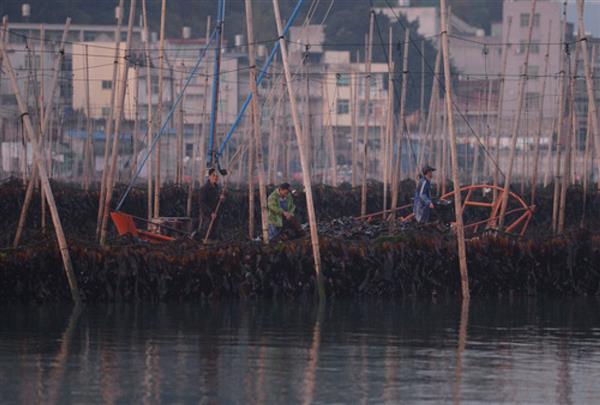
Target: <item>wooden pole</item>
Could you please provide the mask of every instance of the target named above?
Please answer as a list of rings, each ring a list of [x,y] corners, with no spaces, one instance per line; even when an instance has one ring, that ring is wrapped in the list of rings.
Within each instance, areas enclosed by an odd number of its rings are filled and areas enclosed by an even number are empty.
[[[41,125],[39,137],[40,144],[43,143],[45,133],[47,132],[48,125],[51,115],[52,108],[58,85],[59,74],[62,61],[64,57],[64,44],[66,40],[71,20],[67,18],[64,28],[59,51],[54,63],[53,76],[51,82],[48,103],[45,108],[46,112],[44,115],[44,119]],[[20,241],[28,213],[28,209],[32,199],[34,188],[38,178],[38,167],[34,164],[31,177],[26,190],[24,202],[22,207],[20,213],[17,229],[13,243],[13,247],[17,247],[20,243]],[[2,53],[4,59],[6,54],[5,49]],[[4,20],[5,27],[7,23],[7,19]],[[47,164],[44,158],[44,165],[48,165]],[[43,154],[41,147],[40,148],[40,153]],[[1,44],[4,48],[4,43]]]
[[[182,185],[183,179],[183,160],[184,128],[184,106],[185,96],[179,104],[177,118],[176,128],[177,132],[176,147],[176,181],[175,179],[177,185]],[[180,75],[179,86],[180,92],[183,88],[183,78],[185,66],[182,60],[180,68],[181,70]]]
[[[449,55],[448,33],[447,30],[446,7],[446,0],[440,0],[441,16],[441,38],[443,54],[443,61],[445,81],[446,101],[448,128],[450,139],[450,151],[452,166],[452,175],[453,179],[456,220],[455,230],[457,236],[461,283],[462,300],[467,300],[470,296],[467,264],[466,257],[466,249],[464,231],[459,177],[458,170],[458,162],[456,144],[456,136],[454,130],[454,119],[452,101],[452,94]]]
[[[564,233],[565,221],[566,198],[571,177],[572,144],[571,139],[576,136],[577,126],[577,115],[575,105],[575,89],[578,67],[578,60],[581,47],[576,45],[575,58],[572,64],[569,59],[567,60],[568,68],[573,69],[570,75],[569,90],[570,128],[566,140],[566,146],[564,168],[564,172],[561,181],[561,188],[559,206],[558,223],[557,230],[558,234]],[[579,31],[578,39],[581,40],[581,31]]]
[[[590,173],[587,171],[590,167],[588,163],[590,159],[590,141],[591,135],[592,117],[591,112],[590,99],[588,99],[588,112],[587,127],[585,143],[585,149],[583,163],[583,189],[584,193],[583,196],[582,225],[586,216],[585,214],[587,206],[587,197],[590,177]],[[596,60],[596,56],[597,46],[593,46],[592,51],[592,56],[591,60],[594,61]],[[594,70],[592,65],[590,76],[593,77]]]
[[[507,30],[504,43],[502,49],[502,68],[500,78],[499,98],[498,99],[497,115],[495,133],[496,140],[495,147],[495,164],[493,181],[494,189],[499,185],[500,161],[500,142],[502,135],[503,112],[504,104],[504,98],[507,66],[508,62],[508,46],[510,39],[512,24],[512,17],[509,15],[507,25]],[[494,201],[496,197],[496,192],[494,191]]]
[[[363,142],[363,160],[361,194],[361,217],[367,214],[367,187],[368,163],[368,152],[369,130],[370,108],[371,76],[371,64],[372,50],[373,34],[375,13],[371,9],[370,14],[369,34],[368,37],[367,46],[365,84],[365,116]]]
[[[142,0],[143,39],[146,74],[146,90],[147,112],[147,123],[146,148],[149,149],[152,142],[153,132],[153,113],[152,109],[153,101],[151,62],[151,51],[149,42],[150,40],[148,22],[146,0]],[[147,161],[146,171],[147,175],[147,218],[149,222],[153,217],[153,183],[152,179],[153,175],[152,155],[150,157]]]
[[[404,34],[403,66],[402,77],[402,82],[400,106],[400,114],[397,141],[397,153],[394,170],[392,176],[393,180],[392,187],[391,209],[395,210],[398,205],[399,184],[401,180],[401,171],[402,143],[404,131],[406,126],[405,122],[406,108],[406,102],[408,75],[408,55],[410,39],[409,35],[410,33],[409,28],[407,27]],[[396,215],[394,210],[389,217],[389,221],[395,219]]]
[[[84,173],[84,189],[88,192],[93,174],[94,166],[94,160],[93,137],[92,132],[91,109],[90,97],[89,74],[89,64],[88,47],[87,43],[84,47],[85,56],[84,57],[85,93],[86,113],[86,129],[87,135],[85,147],[84,165],[83,169]]]
[[[523,107],[525,91],[525,87],[528,75],[529,57],[530,53],[533,29],[533,24],[536,8],[537,0],[532,0],[530,13],[526,52],[522,69],[523,69],[521,78],[519,83],[517,107],[513,123],[511,142],[511,147],[508,166],[503,189],[499,223],[499,229],[502,230],[504,225],[505,216],[507,209],[515,155],[517,140],[519,133],[521,114]]]
[[[99,206],[98,210],[96,234],[98,239],[100,238],[102,219],[104,215],[103,211],[104,205],[106,186],[108,171],[108,162],[110,151],[110,144],[113,126],[115,105],[116,89],[116,85],[118,76],[118,72],[120,47],[121,27],[123,19],[124,9],[124,0],[119,0],[117,19],[117,23],[114,34],[115,38],[115,48],[113,70],[112,74],[111,101],[111,105],[105,125],[105,141],[103,159],[104,157],[103,164],[104,166],[101,179],[101,184],[99,198]]]
[[[23,121],[29,141],[32,146],[35,164],[38,169],[42,187],[44,191],[49,208],[63,262],[65,273],[68,281],[72,299],[77,306],[81,301],[77,281],[75,276],[67,242],[64,233],[56,204],[49,181],[46,166],[45,157],[41,152],[40,148],[26,105],[22,99],[15,72],[8,57],[4,43],[0,43],[4,65],[14,91],[19,110],[23,117]],[[71,19],[67,19],[65,30],[66,33]],[[50,103],[53,97],[48,101]]]
[[[159,65],[158,88],[158,96],[156,118],[156,128],[160,128],[162,124],[163,92],[164,82],[165,36],[166,12],[166,0],[162,0],[161,7],[160,33],[159,48]],[[154,218],[158,218],[160,215],[160,200],[161,178],[161,140],[158,140],[156,147],[155,184],[154,187]]]
[[[302,170],[303,180],[305,191],[308,217],[309,221],[311,241],[313,253],[319,298],[320,301],[325,301],[325,289],[323,277],[321,269],[321,261],[316,216],[313,199],[311,180],[309,170],[308,161],[306,155],[306,150],[303,146],[304,141],[302,135],[302,131],[297,111],[296,100],[293,87],[292,77],[288,63],[287,48],[287,42],[283,35],[283,29],[279,7],[278,0],[273,0],[273,7],[278,31],[281,54],[288,94],[290,101],[290,109],[296,138],[299,145],[299,152]]]
[[[591,64],[589,58],[588,47],[583,15],[584,13],[584,0],[577,0],[578,12],[578,29],[580,34],[584,65],[585,78],[586,82],[586,88],[591,119],[592,138],[594,142],[594,148],[596,152],[596,156],[598,172],[600,176],[600,133],[598,125],[598,117],[593,80],[591,74]],[[600,180],[597,184],[600,190]]]
[[[350,91],[351,89],[351,159],[352,167],[351,184],[354,189],[357,185],[357,176],[358,168],[357,163],[358,159],[357,140],[357,117],[359,105],[358,100],[358,82],[356,73],[352,71]],[[358,52],[357,54],[357,64],[358,62]]]
[[[433,140],[437,129],[435,124],[437,121],[437,106],[439,98],[439,79],[441,60],[441,51],[437,52],[434,68],[434,74],[432,84],[431,96],[429,106],[429,112],[424,134],[431,139],[429,151],[429,160],[432,158]],[[424,141],[421,141],[419,148],[419,153],[417,159],[417,165],[414,176],[418,178],[419,172],[419,168],[422,166],[424,157]],[[423,136],[421,133],[419,137]]]
[[[548,27],[548,36],[546,52],[544,59],[544,71],[542,79],[542,86],[540,100],[538,122],[538,127],[536,132],[534,150],[534,158],[533,171],[531,183],[531,194],[530,205],[535,206],[535,200],[537,185],[539,163],[540,147],[540,140],[543,127],[545,98],[547,78],[549,68],[550,46],[552,30],[552,21],[550,21]]]
[[[562,53],[565,46],[566,38],[567,21],[566,18],[566,3],[563,12],[563,21],[561,35],[560,71],[560,89],[558,115],[557,129],[556,156],[556,161],[554,171],[554,187],[553,200],[552,223],[552,229],[553,233],[556,233],[558,225],[558,218],[560,189],[561,163],[562,151],[562,144],[563,142],[562,135],[564,128],[565,105],[566,91],[566,73],[565,58]]]
[[[253,15],[252,4],[250,0],[245,0],[246,20],[248,43],[248,55],[250,68],[250,87],[253,95],[251,103],[253,119],[253,127],[254,141],[256,149],[256,159],[259,190],[259,199],[261,211],[261,219],[263,242],[266,244],[269,240],[268,231],[267,194],[266,190],[263,155],[263,149],[260,113],[259,108],[259,95],[256,82],[257,78],[256,58],[254,46],[254,40]]]
[[[106,195],[104,203],[103,216],[101,227],[100,244],[105,246],[106,242],[109,214],[117,168],[118,151],[119,143],[119,137],[121,130],[121,126],[123,119],[123,114],[128,73],[129,66],[128,61],[130,60],[131,52],[132,33],[135,16],[136,6],[136,0],[131,0],[130,5],[126,44],[125,50],[126,54],[124,59],[120,66],[121,70],[120,75],[119,92],[117,100],[117,106],[115,118],[115,127],[113,139],[111,162],[106,183]]]
[[[138,163],[139,145],[138,139],[139,125],[139,79],[140,75],[138,66],[134,66],[135,76],[134,91],[133,89],[134,97],[134,106],[135,110],[134,115],[134,124],[132,132],[133,154],[133,160],[131,166],[131,178],[135,175]]]
[[[393,40],[393,28],[390,24],[388,38],[388,91],[386,125],[386,131],[384,145],[384,150],[382,162],[384,168],[383,183],[383,210],[387,210],[388,190],[390,184],[391,164],[391,156],[393,133],[394,128],[393,124],[394,120],[394,73],[393,50],[392,46]]]
[[[327,134],[328,146],[330,158],[329,158],[331,174],[330,178],[332,186],[337,186],[337,163],[336,152],[335,139],[333,129],[333,123],[331,111],[332,107],[329,96],[328,83],[325,79],[322,84],[323,91],[324,95],[324,100],[327,107],[325,112],[327,121],[326,130],[327,128]]]

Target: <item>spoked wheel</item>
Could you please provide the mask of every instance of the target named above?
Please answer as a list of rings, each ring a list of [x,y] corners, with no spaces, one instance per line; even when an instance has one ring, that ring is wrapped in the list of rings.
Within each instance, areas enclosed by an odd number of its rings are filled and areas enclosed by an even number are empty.
[[[472,235],[482,230],[489,229],[497,230],[498,226],[504,190],[500,187],[489,185],[471,185],[460,188],[461,193],[462,209],[465,232],[468,235]],[[529,207],[520,196],[513,192],[509,192],[508,206],[506,211],[504,223],[504,231],[508,233],[516,233],[522,237],[527,230],[530,221],[533,215],[534,207]],[[454,191],[442,195],[441,200],[454,200]]]

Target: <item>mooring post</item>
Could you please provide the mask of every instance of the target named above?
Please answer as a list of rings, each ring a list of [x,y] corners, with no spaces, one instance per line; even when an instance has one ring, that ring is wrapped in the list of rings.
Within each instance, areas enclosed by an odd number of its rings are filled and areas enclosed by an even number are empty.
[[[462,299],[468,299],[470,296],[466,254],[466,249],[462,211],[462,207],[458,169],[458,163],[456,143],[456,135],[454,129],[454,118],[452,100],[451,75],[450,73],[449,50],[446,11],[446,0],[440,0],[441,16],[441,35],[446,97],[445,97],[447,112],[448,131],[450,139],[450,149],[455,206],[456,220],[456,233],[457,237],[461,282]]]

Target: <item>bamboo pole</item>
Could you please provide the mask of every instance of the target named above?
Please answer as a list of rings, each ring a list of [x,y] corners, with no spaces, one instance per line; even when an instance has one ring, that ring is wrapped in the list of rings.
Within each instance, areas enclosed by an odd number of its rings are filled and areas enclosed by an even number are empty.
[[[135,175],[138,163],[139,145],[138,139],[139,125],[139,67],[135,65],[134,69],[135,73],[135,77],[134,90],[133,90],[135,101],[134,124],[132,132],[133,154],[133,161],[131,165],[131,178]]]
[[[600,133],[598,125],[598,117],[597,108],[594,90],[594,85],[591,73],[591,64],[589,58],[588,47],[583,15],[584,15],[584,0],[577,0],[578,16],[578,29],[580,34],[582,51],[583,54],[586,89],[588,97],[588,101],[591,117],[592,125],[591,125],[596,156],[598,172],[600,176]],[[597,184],[600,190],[600,180]]]
[[[316,216],[313,199],[311,180],[305,148],[303,146],[304,141],[302,135],[302,131],[297,111],[296,100],[292,84],[292,78],[288,62],[286,38],[284,38],[278,0],[273,0],[273,8],[276,21],[282,60],[289,99],[290,99],[290,109],[296,138],[299,145],[299,152],[306,198],[307,210],[309,222],[311,239],[319,297],[319,301],[324,302],[326,297],[323,277],[321,269],[321,261]]]
[[[556,116],[552,121],[552,125],[549,138],[549,142],[545,160],[545,164],[546,168],[545,167],[544,173],[543,186],[544,188],[548,186],[549,180],[551,173],[553,176],[552,159],[552,152],[554,145],[554,133],[556,129],[557,121]]]
[[[44,118],[45,92],[45,31],[43,23],[40,27],[40,75],[39,98],[39,110],[40,136],[39,134],[40,142],[40,150],[43,154],[44,147],[43,140],[42,142],[41,128]],[[42,233],[46,235],[46,202],[43,190],[40,186],[41,222]]]
[[[351,180],[352,188],[355,188],[357,185],[357,173],[358,169],[357,164],[358,159],[357,140],[357,128],[358,100],[358,93],[357,76],[354,71],[351,77],[351,85],[350,87],[351,95],[351,155],[352,171]],[[358,62],[358,52],[357,54],[357,64]]]
[[[492,137],[490,122],[490,117],[492,109],[493,81],[487,77],[486,79],[488,82],[486,110],[485,125],[486,129],[485,134],[485,150],[488,151],[490,150],[491,135]],[[483,163],[484,163],[483,170],[483,175],[485,179],[485,183],[490,181],[490,164],[489,159],[484,156]]]
[[[513,123],[509,161],[502,194],[502,201],[499,222],[499,229],[502,230],[504,225],[506,211],[507,211],[510,186],[512,178],[513,166],[515,158],[516,144],[520,126],[521,114],[523,107],[525,91],[525,86],[527,81],[529,61],[533,29],[533,22],[536,9],[537,0],[532,0],[530,13],[526,52],[522,70],[522,75],[519,83],[517,107]]]
[[[388,83],[386,127],[385,139],[383,149],[384,149],[382,163],[384,168],[383,181],[383,210],[387,210],[388,190],[390,183],[391,161],[390,156],[390,152],[392,148],[393,126],[393,121],[394,114],[393,110],[394,106],[394,80],[393,76],[394,72],[393,51],[392,45],[393,41],[393,28],[390,24],[388,38]]]
[[[546,53],[544,57],[544,71],[542,80],[540,102],[538,120],[538,127],[536,132],[534,150],[534,158],[533,171],[531,183],[531,194],[530,205],[534,207],[536,193],[539,164],[540,146],[540,140],[543,127],[545,95],[547,84],[547,77],[549,68],[550,46],[552,30],[552,21],[550,21],[548,27],[548,35]]]
[[[115,38],[115,48],[113,70],[112,74],[111,99],[111,105],[105,126],[105,141],[103,157],[103,163],[104,167],[102,172],[97,221],[96,234],[98,240],[100,237],[102,219],[105,213],[103,213],[108,169],[108,162],[110,151],[110,144],[113,127],[116,91],[116,85],[118,77],[119,58],[120,48],[121,27],[123,19],[124,0],[119,0],[117,19],[117,23],[114,34]]]
[[[143,39],[146,74],[146,90],[147,112],[147,123],[146,146],[149,149],[152,143],[153,131],[153,121],[152,100],[153,98],[152,85],[151,60],[149,40],[150,41],[148,24],[146,0],[142,0]],[[151,155],[147,162],[146,170],[147,176],[147,218],[149,222],[153,217],[153,185],[152,176],[153,172],[152,167],[152,157]]]
[[[429,111],[425,133],[430,140],[430,145],[429,149],[428,160],[431,160],[433,145],[433,139],[436,133],[437,114],[439,95],[439,79],[441,60],[441,51],[438,51],[435,60],[433,81],[429,106]],[[422,167],[424,156],[424,149],[422,145],[419,149],[419,154],[417,160],[417,166],[415,172],[415,179],[419,174],[419,167]]]
[[[402,75],[402,82],[400,106],[400,112],[397,141],[397,153],[394,170],[392,176],[393,180],[392,187],[391,209],[394,210],[398,207],[398,202],[399,184],[401,180],[401,169],[402,143],[405,127],[406,103],[406,99],[408,76],[408,55],[410,39],[409,37],[410,29],[406,27],[404,35],[403,66]],[[395,211],[388,217],[390,221],[396,218]]]
[[[117,168],[118,151],[119,143],[119,137],[121,130],[121,126],[123,119],[123,114],[128,73],[128,61],[130,60],[133,24],[135,18],[136,0],[131,0],[130,5],[125,52],[125,57],[121,65],[120,80],[118,91],[117,105],[113,139],[111,162],[106,183],[106,194],[104,204],[103,214],[100,237],[100,244],[105,246],[106,242],[109,214]]]
[[[369,31],[367,45],[366,65],[365,86],[365,116],[363,142],[363,161],[361,191],[361,215],[364,216],[367,212],[367,186],[368,164],[368,152],[369,130],[370,109],[371,75],[371,67],[372,47],[375,12],[371,9],[370,14],[370,18]]]
[[[39,137],[40,144],[42,144],[46,133],[51,115],[52,108],[58,85],[60,67],[64,56],[64,46],[70,26],[71,18],[67,18],[62,35],[59,52],[54,62],[53,76],[51,81],[49,98],[45,110],[44,119],[41,125]],[[37,182],[39,171],[37,165],[34,164],[31,177],[26,190],[24,202],[20,212],[17,229],[13,243],[13,247],[17,247],[20,243],[20,241],[33,195],[34,187]],[[3,59],[6,58],[5,49],[2,53]],[[4,20],[5,28],[7,25],[7,19]],[[40,153],[43,153],[40,145]],[[5,47],[3,41],[1,46]],[[45,159],[43,164],[47,165]]]
[[[84,50],[85,54],[84,59],[84,67],[85,93],[86,115],[86,129],[87,135],[85,147],[84,165],[83,169],[84,171],[83,175],[84,179],[84,188],[87,192],[89,189],[92,176],[93,164],[94,156],[92,132],[91,114],[89,69],[89,62],[88,45],[84,45]]]
[[[176,155],[176,184],[180,186],[183,181],[183,161],[184,129],[184,106],[185,98],[184,96],[179,104],[177,118],[177,126]],[[181,70],[180,74],[179,87],[179,91],[182,91],[183,85],[185,65],[182,60],[180,68]]]
[[[164,72],[165,48],[164,50],[165,42],[166,7],[166,0],[162,0],[161,7],[160,33],[159,48],[159,65],[158,88],[158,96],[156,116],[156,128],[160,128],[162,124],[163,93],[164,81]],[[156,147],[156,156],[154,194],[154,212],[153,217],[157,219],[160,215],[160,200],[161,178],[161,140],[158,140]]]
[[[562,150],[562,135],[564,128],[565,102],[566,92],[566,76],[565,57],[560,53],[560,89],[558,115],[557,130],[557,139],[556,146],[557,150],[556,155],[556,161],[554,171],[555,180],[554,181],[553,204],[552,219],[552,229],[553,233],[556,233],[558,225],[558,219],[560,188],[561,164]],[[566,14],[566,3],[563,12],[563,21],[561,35],[561,49],[565,48],[567,23]]]
[[[326,124],[327,132],[328,146],[330,157],[329,161],[330,163],[331,176],[330,177],[331,181],[331,185],[335,187],[337,184],[337,163],[335,141],[331,111],[332,107],[330,101],[328,88],[328,84],[325,79],[322,84],[323,91],[324,95],[324,100],[327,106],[326,112],[327,126]]]
[[[4,43],[1,43],[1,51],[3,55],[3,61],[17,101],[18,107],[22,116],[28,139],[32,147],[35,164],[38,170],[41,181],[41,185],[44,190],[48,204],[58,243],[63,262],[65,272],[68,282],[72,299],[77,306],[81,301],[78,288],[77,280],[75,276],[67,242],[64,233],[56,204],[48,177],[46,166],[45,158],[41,151],[26,105],[22,99],[15,72],[8,57]],[[66,33],[71,20],[67,17],[67,22],[65,28]],[[49,101],[49,106],[53,98],[52,96]]]
[[[452,94],[449,55],[448,33],[447,30],[446,7],[446,0],[440,0],[441,16],[441,38],[443,54],[443,61],[445,81],[446,101],[448,128],[450,139],[450,151],[452,166],[452,176],[453,180],[456,222],[455,229],[457,237],[461,283],[462,300],[468,300],[470,296],[464,231],[459,177],[458,170],[458,161],[456,145],[456,136],[454,130],[454,119],[452,101]]]
[[[499,98],[498,99],[497,115],[495,133],[496,140],[495,147],[495,163],[493,183],[494,191],[499,184],[500,162],[500,146],[503,118],[504,98],[507,66],[508,62],[508,46],[510,39],[512,24],[512,16],[508,16],[507,29],[504,43],[502,49],[502,68],[500,78]],[[494,192],[494,201],[496,198],[496,190]]]
[[[253,95],[251,103],[253,119],[253,127],[254,141],[256,149],[256,160],[259,190],[259,199],[261,211],[261,220],[263,241],[265,244],[269,242],[268,230],[267,195],[264,169],[262,136],[260,115],[258,99],[259,96],[256,82],[257,78],[256,59],[254,44],[254,39],[253,14],[252,5],[250,0],[245,0],[246,21],[248,42],[248,55],[250,68],[250,87]]]
[[[576,44],[575,59],[571,67],[571,61],[567,61],[569,69],[573,69],[569,76],[570,80],[569,87],[570,129],[567,136],[564,169],[564,173],[561,179],[561,189],[559,205],[558,223],[557,230],[558,234],[564,233],[565,221],[566,199],[567,193],[571,178],[572,145],[571,139],[576,136],[577,126],[577,115],[575,105],[575,89],[578,67],[579,52],[582,46]],[[577,38],[581,41],[581,30]]]
[[[582,221],[582,225],[585,219],[586,215],[585,213],[587,206],[587,198],[590,176],[588,171],[589,167],[588,163],[590,159],[590,144],[592,119],[591,112],[590,100],[588,98],[588,109],[587,128],[585,142],[585,147],[583,163],[583,198]],[[594,70],[593,65],[596,59],[597,46],[596,45],[592,47],[592,64],[591,69],[590,76],[593,77]]]

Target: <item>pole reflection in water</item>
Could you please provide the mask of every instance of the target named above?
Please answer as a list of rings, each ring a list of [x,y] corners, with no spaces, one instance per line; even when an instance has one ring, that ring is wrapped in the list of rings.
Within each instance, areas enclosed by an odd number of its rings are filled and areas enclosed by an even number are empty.
[[[202,303],[186,305],[128,305],[88,306],[82,311],[60,308],[0,307],[0,403],[144,403],[369,403],[428,402],[593,403],[600,395],[600,307],[596,299],[574,300],[475,300],[461,304],[438,297],[436,301],[413,300],[382,302],[336,300],[323,308],[304,301],[248,301],[233,303]]]
[[[460,320],[457,351],[456,355],[455,382],[453,392],[453,404],[460,404],[461,394],[462,370],[462,362],[467,340],[467,335],[469,312],[470,298],[466,298],[462,299],[461,305]]]

